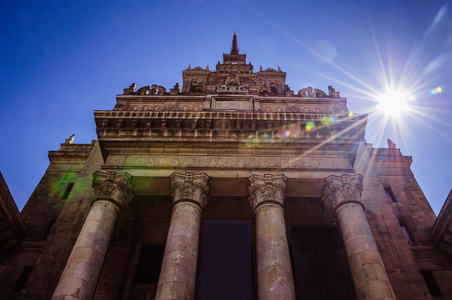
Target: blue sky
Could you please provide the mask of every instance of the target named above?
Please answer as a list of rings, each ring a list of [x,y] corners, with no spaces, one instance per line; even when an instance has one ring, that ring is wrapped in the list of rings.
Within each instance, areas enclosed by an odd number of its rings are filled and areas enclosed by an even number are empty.
[[[168,89],[181,80],[181,71],[189,65],[213,68],[229,50],[233,32],[237,32],[240,52],[245,53],[257,72],[260,65],[266,68],[280,66],[287,74],[287,82],[294,91],[310,86],[325,90],[331,84],[347,98],[349,109],[356,113],[368,113],[370,118],[365,139],[376,147],[387,147],[386,139],[391,138],[405,155],[413,156],[412,171],[437,214],[452,186],[452,159],[449,150],[452,146],[452,90],[450,65],[452,61],[452,7],[448,1],[286,1],[215,1],[200,0],[178,1],[1,1],[0,6],[0,106],[0,169],[20,210],[48,167],[48,150],[57,150],[68,136],[75,133],[75,143],[87,143],[96,138],[93,110],[112,110],[116,95],[135,81],[139,87],[155,83]],[[386,91],[389,85],[410,95],[410,107],[396,118],[389,118],[377,110],[376,96]]]

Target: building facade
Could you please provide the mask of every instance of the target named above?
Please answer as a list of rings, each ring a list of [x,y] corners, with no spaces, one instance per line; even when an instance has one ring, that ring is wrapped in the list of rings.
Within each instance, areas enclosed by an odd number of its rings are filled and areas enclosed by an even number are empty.
[[[388,139],[388,148],[375,148],[364,140],[367,116],[349,113],[346,100],[330,85],[327,92],[311,87],[302,88],[296,93],[285,83],[286,75],[279,67],[254,72],[254,68],[238,50],[235,33],[230,51],[214,69],[197,67],[184,69],[182,89],[178,84],[168,91],[158,84],[137,89],[134,83],[117,96],[113,110],[94,111],[98,139],[89,144],[75,144],[71,135],[57,151],[49,151],[50,165],[22,212],[18,211],[4,181],[0,178],[1,203],[0,249],[0,299],[361,299],[452,299],[452,196],[448,198],[440,216],[436,217],[410,170],[411,157],[403,155],[393,142]]]

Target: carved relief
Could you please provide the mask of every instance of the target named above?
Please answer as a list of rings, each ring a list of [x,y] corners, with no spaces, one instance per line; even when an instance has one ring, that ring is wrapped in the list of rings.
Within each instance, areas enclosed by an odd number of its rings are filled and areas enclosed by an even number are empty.
[[[276,104],[262,104],[261,107],[262,111],[267,112],[286,112],[286,108],[284,104],[280,105]]]
[[[339,205],[345,202],[361,202],[361,196],[363,188],[363,177],[360,175],[350,175],[346,174],[348,175],[336,176],[332,175],[326,178],[326,185],[324,188],[324,192],[322,200],[327,208],[331,209],[336,210]]]
[[[286,190],[286,186],[287,178],[283,175],[278,175],[266,174],[263,176],[253,175],[249,178],[250,184],[248,188],[250,204],[254,211],[259,205],[266,202],[277,203],[283,206]]]
[[[133,197],[132,186],[130,182],[131,177],[128,173],[104,172],[97,171],[93,175],[93,181],[92,186],[94,190],[95,197],[92,203],[101,200],[106,200],[111,202],[116,205],[119,210],[128,205],[131,201]]]
[[[173,203],[184,200],[189,201],[193,201],[199,204],[203,208],[207,205],[209,189],[208,182],[209,178],[205,173],[199,174],[195,174],[191,172],[186,172],[184,173],[174,173],[170,176],[171,184],[171,191],[173,199]]]
[[[203,107],[203,103],[196,104],[194,103],[187,103],[182,102],[178,103],[178,110],[185,111],[201,111]]]

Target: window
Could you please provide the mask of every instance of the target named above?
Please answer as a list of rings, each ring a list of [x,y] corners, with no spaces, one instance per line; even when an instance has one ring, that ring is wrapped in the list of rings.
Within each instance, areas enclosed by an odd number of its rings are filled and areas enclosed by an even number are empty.
[[[389,199],[393,202],[397,202],[397,200],[392,190],[389,186],[385,187],[384,188],[385,192]]]
[[[433,273],[431,270],[421,270],[421,273],[429,289],[431,296],[436,297],[438,297],[443,296],[443,295],[437,283]]]
[[[398,220],[403,233],[405,237],[408,242],[411,242],[411,239],[406,226],[406,222],[402,219],[400,218],[402,217],[398,217]]]
[[[401,228],[407,241],[410,242],[411,242],[411,239],[406,228],[406,226],[401,225]]]
[[[68,184],[65,191],[64,192],[61,199],[68,199],[70,193],[75,183],[71,182],[72,183],[68,183]]]

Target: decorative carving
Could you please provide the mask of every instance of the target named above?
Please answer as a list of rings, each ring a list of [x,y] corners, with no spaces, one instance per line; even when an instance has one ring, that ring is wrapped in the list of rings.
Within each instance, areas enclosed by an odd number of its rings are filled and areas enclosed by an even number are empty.
[[[276,72],[278,71],[274,69],[270,67],[265,70],[262,72]]]
[[[352,202],[357,202],[361,203],[361,196],[363,188],[363,177],[360,175],[347,175],[338,176],[332,175],[326,178],[326,185],[324,188],[324,192],[322,200],[327,208],[335,210],[343,203]]]
[[[264,176],[252,175],[249,179],[250,185],[248,188],[250,204],[254,211],[260,205],[265,202],[278,203],[282,206],[284,202],[286,190],[286,185],[287,179],[283,174],[279,175],[265,174]]]
[[[209,189],[208,183],[209,178],[205,173],[199,174],[195,174],[191,172],[186,172],[184,173],[174,173],[170,176],[171,184],[171,190],[174,204],[180,201],[191,201],[199,204],[202,209],[207,205]]]
[[[65,143],[66,145],[71,144],[73,144],[74,139],[75,135],[76,134],[72,134],[68,139],[65,139]]]
[[[388,148],[391,149],[396,149],[396,145],[395,142],[394,144],[392,140],[388,139],[387,140]]]
[[[308,88],[301,89],[299,90],[298,95],[298,96],[303,97],[316,97],[318,98],[325,97],[327,96],[325,92],[319,89],[315,89],[311,87],[306,87]]]
[[[130,88],[124,88],[123,96],[124,95],[131,95],[135,94],[135,91],[136,85],[137,84],[133,83],[128,87]]]
[[[142,87],[139,89],[138,90],[136,93],[138,95],[147,95],[151,93],[150,86],[145,86],[143,87]]]
[[[92,203],[101,200],[106,200],[111,202],[116,205],[119,211],[130,203],[133,197],[132,184],[130,183],[131,177],[128,173],[117,173],[112,171],[104,172],[97,171],[93,175],[93,179],[92,186],[94,190],[95,197]]]
[[[320,98],[326,97],[327,96],[325,92],[319,89],[315,89],[315,97]]]
[[[152,90],[150,91],[156,91],[156,92],[158,95],[162,95],[166,93],[166,88],[165,88],[161,86],[159,86],[155,84],[154,84],[151,86]],[[154,95],[155,93],[155,92],[153,93]]]
[[[336,92],[334,88],[330,85],[328,87],[329,94],[328,92],[329,97],[335,98],[339,98],[340,96],[340,92]]]

